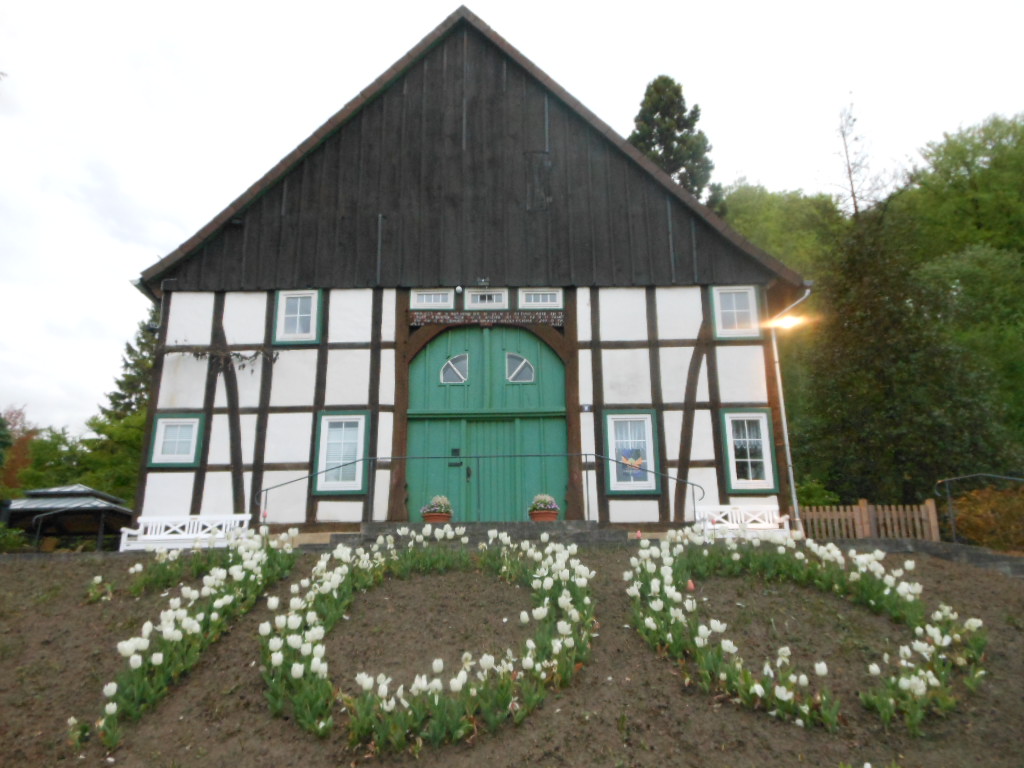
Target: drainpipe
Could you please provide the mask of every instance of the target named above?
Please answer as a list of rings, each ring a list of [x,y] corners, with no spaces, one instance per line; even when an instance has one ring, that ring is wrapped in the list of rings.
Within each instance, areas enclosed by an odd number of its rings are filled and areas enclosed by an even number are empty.
[[[803,531],[795,482],[783,387],[777,341],[775,321],[784,316],[804,301],[810,296],[812,285],[811,281],[805,281],[803,295],[794,302],[772,317],[767,323],[770,330],[779,403],[788,478],[791,494],[791,502],[797,530]]]

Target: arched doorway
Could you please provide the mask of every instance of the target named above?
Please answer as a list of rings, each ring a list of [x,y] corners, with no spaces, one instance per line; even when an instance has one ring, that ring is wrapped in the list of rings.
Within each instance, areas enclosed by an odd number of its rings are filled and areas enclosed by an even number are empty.
[[[520,327],[455,327],[433,339],[411,362],[409,372],[408,447],[406,468],[409,520],[419,521],[419,508],[437,494],[448,495],[456,511],[456,522],[513,521],[526,519],[526,511],[535,493],[549,493],[565,510],[568,478],[565,372],[563,362],[541,339]]]

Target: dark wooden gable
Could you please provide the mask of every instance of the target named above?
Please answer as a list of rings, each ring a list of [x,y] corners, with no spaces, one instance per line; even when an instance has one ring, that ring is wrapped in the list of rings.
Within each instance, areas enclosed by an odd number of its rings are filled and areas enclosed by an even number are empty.
[[[460,8],[413,50],[194,237],[142,275],[144,285],[158,296],[166,279],[175,290],[256,290],[299,287],[404,287],[470,284],[487,277],[491,285],[542,286],[620,286],[800,282],[798,275],[742,239],[466,9]]]

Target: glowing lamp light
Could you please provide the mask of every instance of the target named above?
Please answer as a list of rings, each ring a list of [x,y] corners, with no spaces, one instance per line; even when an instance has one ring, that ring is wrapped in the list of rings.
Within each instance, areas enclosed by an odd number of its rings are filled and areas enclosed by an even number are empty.
[[[786,315],[768,321],[765,325],[770,328],[787,329],[793,328],[806,322],[806,318],[802,316],[790,315]]]

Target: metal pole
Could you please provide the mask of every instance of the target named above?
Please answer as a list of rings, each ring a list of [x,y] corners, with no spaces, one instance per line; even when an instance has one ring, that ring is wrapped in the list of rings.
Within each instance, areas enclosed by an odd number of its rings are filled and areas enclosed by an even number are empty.
[[[811,293],[810,283],[805,283],[805,291],[802,296],[774,316],[767,324],[770,328],[776,380],[779,398],[780,416],[783,432],[784,448],[787,466],[787,474],[791,492],[791,501],[797,530],[803,531],[795,482],[786,410],[777,341],[776,329],[774,321],[783,316],[808,298]]]
[[[779,398],[780,416],[782,427],[788,479],[791,493],[791,501],[794,514],[796,529],[802,531],[802,526],[795,482],[785,403],[777,342],[776,330],[773,325],[770,329],[777,387]]]

